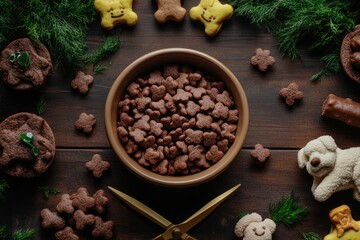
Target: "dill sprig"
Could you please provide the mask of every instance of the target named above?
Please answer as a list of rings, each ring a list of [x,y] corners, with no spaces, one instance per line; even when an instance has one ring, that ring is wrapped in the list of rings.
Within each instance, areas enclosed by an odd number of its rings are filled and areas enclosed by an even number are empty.
[[[342,41],[346,34],[352,30],[360,16],[360,12],[354,8],[351,1],[341,0],[300,0],[296,1],[290,0],[228,0],[234,7],[235,13],[239,16],[250,18],[252,22],[269,30],[275,36],[279,50],[294,60],[300,58],[300,46],[307,45],[310,52],[320,52],[322,55],[320,59],[324,62],[324,67],[320,72],[311,77],[311,80],[318,80],[321,76],[333,73],[337,73],[341,70],[340,55],[340,49]]]
[[[35,230],[33,229],[25,229],[23,230],[19,230],[15,231],[12,235],[12,239],[15,240],[30,240],[34,238],[35,236]]]
[[[41,115],[46,111],[46,102],[43,96],[42,96],[39,101],[36,105],[36,114],[40,116]]]
[[[48,199],[50,194],[55,195],[59,194],[60,192],[61,194],[61,191],[57,189],[44,186],[38,188],[40,189],[38,190],[42,191],[46,199]]]
[[[0,199],[4,199],[5,197],[5,192],[9,187],[9,186],[6,180],[2,179],[1,181],[0,179]]]
[[[93,74],[102,74],[107,68],[108,70],[108,67],[99,65],[96,65],[94,68],[93,72],[95,73]]]
[[[308,232],[310,233],[303,233],[301,234],[302,238],[302,240],[321,240],[322,238],[317,234],[313,232]]]
[[[307,208],[300,205],[294,195],[295,194],[291,194],[290,197],[285,197],[278,202],[274,204],[270,204],[269,207],[269,212],[271,216],[271,219],[276,223],[283,223],[285,226],[290,227],[294,225],[296,223],[302,220],[308,215],[309,211]]]
[[[7,233],[7,227],[2,225],[1,227],[0,225],[0,240],[5,240]]]

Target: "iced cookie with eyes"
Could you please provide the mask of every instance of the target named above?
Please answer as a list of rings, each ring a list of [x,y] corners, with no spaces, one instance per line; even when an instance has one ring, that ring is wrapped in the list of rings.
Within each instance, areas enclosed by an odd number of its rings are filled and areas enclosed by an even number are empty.
[[[199,21],[204,24],[205,28],[205,33],[209,36],[213,36],[219,31],[221,27],[223,22],[231,17],[233,13],[233,7],[228,4],[223,4],[218,0],[200,0],[199,5],[190,9],[190,17],[192,20]]]
[[[101,25],[104,29],[111,30],[114,26],[122,24],[126,24],[131,27],[137,23],[138,17],[136,13],[132,9],[132,4],[133,0],[94,0],[94,6],[96,10],[101,16]]]

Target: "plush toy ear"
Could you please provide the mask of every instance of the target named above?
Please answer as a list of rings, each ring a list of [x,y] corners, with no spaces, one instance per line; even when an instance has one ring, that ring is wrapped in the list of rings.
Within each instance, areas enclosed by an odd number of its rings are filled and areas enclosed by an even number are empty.
[[[248,214],[241,218],[237,223],[234,230],[235,235],[239,237],[243,237],[244,235],[244,231],[249,224],[255,222],[260,222],[262,221],[262,217],[257,213],[250,213],[252,214]]]
[[[300,168],[304,168],[306,164],[306,156],[305,156],[303,148],[299,150],[297,156],[298,164]]]
[[[335,151],[337,148],[337,146],[334,139],[330,136],[329,135],[325,135],[320,137],[317,139],[323,143],[326,148],[330,151]]]
[[[268,218],[265,218],[267,219],[263,219],[265,220],[263,221],[266,226],[268,227],[272,234],[275,232],[276,228],[276,223],[272,220]]]

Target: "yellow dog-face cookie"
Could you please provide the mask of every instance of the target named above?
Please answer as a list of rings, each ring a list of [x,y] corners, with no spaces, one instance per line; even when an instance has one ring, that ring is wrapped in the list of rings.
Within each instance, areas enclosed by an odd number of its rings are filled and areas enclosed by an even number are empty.
[[[132,4],[133,0],[94,0],[94,6],[96,10],[101,16],[101,26],[106,29],[109,30],[113,29],[114,26],[125,23],[130,26],[137,24],[138,17],[136,13],[132,9]]]
[[[213,36],[219,31],[221,27],[223,22],[231,17],[233,13],[233,7],[228,4],[223,4],[218,0],[200,0],[199,5],[190,9],[190,19],[199,21],[204,24],[205,28],[205,33],[209,36]]]

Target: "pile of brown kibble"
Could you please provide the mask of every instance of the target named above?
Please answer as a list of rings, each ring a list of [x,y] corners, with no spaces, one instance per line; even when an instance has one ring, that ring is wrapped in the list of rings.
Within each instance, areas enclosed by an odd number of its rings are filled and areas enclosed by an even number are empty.
[[[138,161],[141,165],[157,173],[164,175],[184,175],[198,172],[210,167],[221,159],[235,140],[238,118],[238,111],[235,106],[233,98],[223,82],[203,75],[201,71],[194,71],[187,66],[167,65],[160,70],[154,70],[147,76],[138,78],[127,87],[125,97],[118,103],[119,113],[117,133],[128,154]]]

